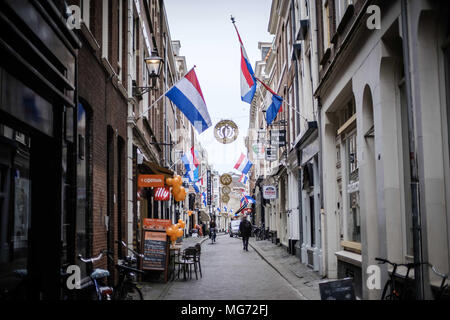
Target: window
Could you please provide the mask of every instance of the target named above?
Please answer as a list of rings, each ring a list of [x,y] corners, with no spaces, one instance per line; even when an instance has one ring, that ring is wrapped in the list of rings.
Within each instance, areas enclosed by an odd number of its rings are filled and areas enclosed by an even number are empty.
[[[2,138],[0,142],[0,181],[0,289],[1,287],[0,295],[5,290],[12,290],[19,284],[20,278],[14,273],[23,270],[27,270],[29,263],[29,232],[31,228],[31,191],[30,162],[30,138],[6,126],[0,124],[0,130]],[[15,144],[15,148],[10,147]]]
[[[316,245],[315,232],[315,211],[314,200],[314,196],[310,196],[309,198],[310,214],[310,223],[311,241],[311,247],[313,247]]]
[[[336,20],[337,24],[339,24],[343,17],[346,11],[348,6],[353,3],[353,0],[336,0],[335,3],[336,16]]]
[[[346,151],[347,149],[346,159],[348,171],[347,179],[348,183],[347,189],[348,195],[348,204],[347,227],[347,240],[355,242],[361,242],[361,225],[360,216],[359,193],[359,177],[358,170],[357,147],[357,137],[356,132],[350,134],[346,141]]]
[[[109,0],[103,0],[102,5],[102,58],[108,58],[109,38]]]
[[[330,47],[331,43],[330,28],[330,14],[329,1],[327,0],[323,0],[323,9],[322,13],[323,23],[323,32],[324,48],[325,50]]]
[[[122,53],[123,45],[123,39],[122,35],[123,33],[123,19],[122,14],[123,16],[123,0],[118,0],[118,29],[118,73],[120,81],[122,80],[122,69],[123,57]]]
[[[78,106],[78,147],[77,170],[77,198],[76,231],[76,248],[77,254],[80,254],[84,256],[89,256],[89,235],[88,228],[89,224],[88,219],[88,211],[89,213],[88,205],[87,192],[89,183],[88,180],[89,175],[88,171],[89,169],[88,162],[89,156],[87,156],[89,149],[88,147],[90,134],[89,133],[89,122],[88,115],[84,106],[80,103]],[[86,275],[86,264],[82,263],[78,265],[80,266],[84,275]]]
[[[81,0],[80,2],[80,6],[82,18],[82,20],[88,29],[90,28],[90,10],[91,6],[90,4],[90,0]]]

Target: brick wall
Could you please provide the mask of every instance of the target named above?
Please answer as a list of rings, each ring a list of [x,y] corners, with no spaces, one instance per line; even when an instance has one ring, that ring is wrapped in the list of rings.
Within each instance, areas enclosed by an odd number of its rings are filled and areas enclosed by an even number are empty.
[[[92,133],[89,159],[91,159],[89,171],[93,174],[89,176],[91,189],[87,191],[90,205],[89,214],[92,225],[90,225],[92,255],[97,255],[99,251],[107,249],[107,230],[105,226],[105,215],[107,215],[107,132],[108,126],[112,129],[113,137],[114,166],[111,179],[111,187],[116,199],[112,203],[112,209],[113,222],[111,223],[114,241],[118,239],[118,203],[122,204],[121,212],[123,236],[126,237],[126,204],[127,186],[126,182],[127,132],[127,99],[118,88],[120,86],[115,77],[111,77],[101,58],[101,48],[96,50],[91,47],[81,31],[76,31],[82,43],[82,47],[79,52],[78,70],[79,74],[78,84],[79,88],[78,94],[90,111],[91,117]],[[109,20],[110,24],[109,54],[110,63],[115,72],[118,72],[118,26],[116,22],[118,11],[113,9]],[[97,42],[101,47],[102,23],[102,7],[100,1],[91,1],[91,8],[90,31]],[[127,72],[127,57],[126,52],[127,38],[126,1],[123,1],[123,49],[122,72]],[[95,267],[107,268],[107,259],[104,258]],[[117,260],[117,244],[110,248]],[[118,165],[121,160],[121,181],[118,181]],[[122,145],[122,152],[119,160],[118,149],[118,140]],[[112,8],[117,8],[118,0],[111,1]],[[74,5],[79,1],[69,1]],[[118,195],[119,182],[121,191]]]

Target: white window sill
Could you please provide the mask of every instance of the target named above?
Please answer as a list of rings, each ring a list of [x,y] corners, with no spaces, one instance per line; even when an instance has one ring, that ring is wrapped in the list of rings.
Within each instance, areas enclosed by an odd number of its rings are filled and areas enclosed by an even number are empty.
[[[362,255],[347,251],[338,251],[340,252],[335,252],[335,254],[338,260],[360,267],[362,266]]]

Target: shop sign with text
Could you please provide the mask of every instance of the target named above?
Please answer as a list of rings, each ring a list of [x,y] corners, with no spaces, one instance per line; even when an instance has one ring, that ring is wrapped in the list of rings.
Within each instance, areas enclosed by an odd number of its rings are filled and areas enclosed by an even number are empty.
[[[138,187],[145,188],[149,188],[154,187],[152,188],[164,187],[165,185],[165,179],[164,175],[139,175],[138,178]]]
[[[170,189],[168,188],[156,188],[154,194],[154,200],[157,201],[169,201],[170,199]]]

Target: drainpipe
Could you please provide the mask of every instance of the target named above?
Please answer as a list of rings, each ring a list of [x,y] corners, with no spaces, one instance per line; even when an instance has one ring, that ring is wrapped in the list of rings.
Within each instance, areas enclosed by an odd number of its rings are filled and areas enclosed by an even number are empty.
[[[303,224],[302,217],[303,219],[302,212],[302,199],[301,176],[301,171],[302,170],[298,169],[299,178],[297,179],[298,189],[298,205],[297,210],[298,208],[299,226],[299,242],[298,246],[301,253],[301,248],[303,241]],[[299,87],[299,74],[298,70],[299,66],[298,59],[296,59],[294,63],[295,65],[295,74],[294,78],[295,94],[296,105],[299,109],[300,104]],[[291,0],[291,12],[292,30],[292,34],[295,34],[296,28],[295,4],[295,0]],[[300,166],[301,162],[300,152],[301,151],[297,150],[297,156],[298,166]],[[298,124],[301,120],[298,113],[296,115]]]
[[[413,245],[414,259],[415,268],[414,266],[414,277],[416,292],[416,300],[424,300],[423,266],[419,264],[422,263],[422,245],[420,220],[419,185],[419,179],[416,148],[414,114],[414,108],[412,96],[411,63],[409,54],[410,50],[408,15],[407,0],[401,0],[401,12],[403,36],[404,43],[403,48],[403,55],[405,72],[408,118],[408,133],[410,157],[411,184],[412,204]]]
[[[325,227],[321,227],[326,225],[324,206],[323,183],[323,140],[321,128],[322,120],[321,116],[321,112],[322,106],[320,97],[317,97],[318,121],[318,128],[319,150],[319,176],[320,198],[320,216],[321,226],[320,224],[321,232],[321,236],[322,262],[323,263],[322,270],[322,274],[326,274],[325,270],[327,269],[327,262],[328,258],[326,249],[327,243],[325,240],[327,231]]]

